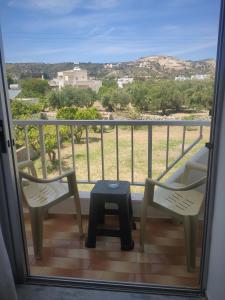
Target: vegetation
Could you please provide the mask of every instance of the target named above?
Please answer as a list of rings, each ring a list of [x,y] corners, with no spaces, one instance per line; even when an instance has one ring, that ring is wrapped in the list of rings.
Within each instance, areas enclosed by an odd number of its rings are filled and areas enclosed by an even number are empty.
[[[101,116],[97,109],[93,108],[81,108],[69,107],[65,107],[58,110],[56,118],[58,119],[71,120],[92,120],[99,119],[102,117]],[[84,126],[74,126],[74,133],[75,139],[77,143],[80,143],[84,129],[85,129]],[[68,126],[63,126],[63,128],[62,129],[65,135],[70,136],[72,132],[69,132],[69,130]]]
[[[20,95],[22,97],[35,97],[39,98],[44,97],[49,89],[48,81],[47,80],[37,79],[29,79],[25,80],[22,80],[21,83],[21,87],[22,89]]]
[[[41,111],[45,108],[56,110],[56,118],[62,120],[93,120],[102,118],[100,114],[92,105],[96,100],[100,100],[103,106],[109,111],[122,111],[121,114],[126,114],[131,119],[141,119],[141,113],[147,112],[166,115],[185,110],[196,112],[202,110],[211,110],[213,90],[213,80],[196,80],[174,81],[174,73],[162,74],[161,66],[157,62],[154,66],[154,71],[123,63],[112,69],[106,69],[103,64],[85,64],[80,67],[87,69],[90,75],[100,78],[111,78],[103,80],[103,85],[97,94],[90,89],[82,89],[68,86],[58,91],[51,91],[46,80],[28,78],[38,75],[42,68],[46,74],[45,78],[52,78],[59,71],[73,68],[73,63],[53,65],[43,65],[39,68],[35,65],[29,68],[19,75],[22,89],[21,97],[40,97],[40,104],[27,104],[22,101],[14,100],[11,105],[13,119],[20,119],[24,120],[38,118]],[[59,126],[62,164],[63,171],[72,167],[71,138],[76,142],[76,164],[79,178],[86,178],[86,147],[82,144],[85,127],[81,126],[66,126]],[[147,173],[146,151],[147,147],[147,128],[136,126],[134,131],[135,181],[143,181]],[[105,173],[107,178],[116,178],[115,130],[107,127],[104,137],[104,153]],[[126,179],[131,172],[130,167],[130,129],[122,126],[119,130],[119,161],[122,179]],[[58,162],[56,149],[58,144],[55,126],[44,125],[44,130],[48,172],[52,174],[57,171]],[[91,167],[90,168],[91,178],[101,178],[101,161],[100,152],[101,134],[93,125],[89,133]],[[165,133],[161,127],[154,128],[153,155],[158,158],[153,160],[153,173],[154,177],[164,170],[165,162]],[[180,152],[180,141],[182,137],[181,128],[175,128],[171,131],[170,152],[170,164]],[[27,133],[30,146],[40,155],[40,136],[38,126],[27,126]],[[23,127],[15,126],[16,144],[18,148],[25,145],[25,132]],[[133,83],[125,85],[123,89],[118,88],[116,78],[128,75],[134,77]],[[190,127],[187,130],[187,145],[191,143],[198,133]],[[15,75],[8,78],[8,84],[13,83]],[[40,158],[36,159],[36,164],[41,162]],[[193,119],[190,114],[186,119]]]
[[[114,63],[113,68],[105,68],[103,63],[79,63],[79,67],[87,70],[89,75],[98,78],[114,78],[123,77],[127,75],[136,79],[141,78],[145,79],[148,78],[161,78],[173,79],[181,74],[185,76],[190,76],[194,74],[205,74],[214,75],[215,66],[215,62],[211,60],[190,61],[188,62],[177,60],[176,58],[172,58],[172,62],[178,63],[181,68],[176,70],[168,65],[166,66],[160,62],[161,60],[159,55],[156,61],[152,61],[150,67],[140,67],[140,60],[125,62],[118,64]],[[56,63],[52,64],[44,63],[10,63],[6,64],[7,74],[14,78],[15,76],[19,79],[34,78],[41,77],[42,74],[47,78],[52,78],[57,76],[57,72],[73,69],[75,64],[72,62],[66,62],[64,63]]]
[[[7,81],[8,87],[9,89],[10,85],[15,83],[15,82],[11,76],[7,75]]]
[[[169,80],[159,80],[135,81],[120,90],[114,80],[108,80],[103,82],[103,86],[99,91],[98,96],[90,90],[84,90],[68,87],[60,91],[45,92],[42,99],[46,99],[46,105],[50,107],[50,97],[53,94],[57,95],[55,104],[51,104],[57,111],[56,118],[68,120],[91,120],[100,119],[101,115],[95,108],[91,107],[95,99],[101,99],[103,104],[107,109],[112,111],[119,110],[124,110],[128,111],[129,117],[133,119],[140,119],[140,112],[148,112],[168,114],[172,112],[178,112],[187,108],[197,111],[201,109],[210,109],[212,102],[212,95],[213,85],[212,81],[207,80],[203,81],[188,81],[180,82]],[[135,148],[135,176],[141,178],[147,174],[146,169],[147,164],[145,160],[146,154],[147,133],[146,128],[136,126],[134,135],[136,147]],[[57,171],[58,166],[57,153],[57,138],[55,126],[44,126],[45,142],[45,147],[48,158],[47,169],[52,174]],[[127,179],[127,174],[131,174],[129,169],[130,163],[129,149],[130,133],[129,128],[120,128],[119,135],[120,164],[122,172],[122,178]],[[11,105],[13,119],[34,119],[43,110],[43,104],[27,104],[22,101],[14,100]],[[109,128],[104,136],[105,158],[105,167],[108,178],[114,178],[115,174],[115,154],[113,150],[115,146],[115,131]],[[96,128],[92,128],[89,133],[90,141],[90,148],[91,168],[92,176],[100,178],[101,174],[99,150],[101,137]],[[71,168],[72,157],[71,150],[71,127],[67,126],[59,126],[60,133],[61,153],[63,169]],[[78,177],[85,178],[85,168],[84,160],[86,156],[85,145],[81,144],[85,127],[81,126],[74,126],[73,129],[76,146],[76,161],[78,168]],[[161,128],[156,128],[154,132],[154,155],[161,155],[160,161],[157,157],[157,166],[155,165],[154,177],[163,170],[164,163],[165,136],[162,132]],[[27,133],[30,145],[40,156],[40,141],[39,128],[36,126],[27,126]],[[171,133],[173,137],[170,143],[171,154],[170,160],[175,159],[177,154],[180,150],[180,138],[183,136],[181,130],[176,128]],[[17,147],[24,146],[25,136],[24,127],[16,126],[15,131]],[[195,138],[196,131],[187,129],[187,145]],[[132,108],[128,109],[129,103],[132,103]],[[40,164],[40,157],[36,160]]]
[[[11,107],[12,115],[13,119],[18,119],[22,120],[33,119],[35,115],[41,112],[42,106],[39,104],[24,103],[24,101],[15,100],[11,102]],[[56,159],[56,154],[54,149],[56,148],[57,144],[56,136],[54,128],[51,126],[45,126],[44,130],[45,132],[45,145],[46,151],[49,157],[50,161],[54,162]],[[39,156],[40,153],[40,143],[39,128],[35,126],[28,126],[27,134],[30,146],[36,151]],[[15,126],[14,130],[16,139],[16,145],[18,148],[24,145],[25,135],[24,128],[21,126]]]
[[[144,126],[137,128],[135,125],[134,132],[134,181],[143,183],[148,173],[147,169],[148,129]],[[153,126],[153,163],[152,167],[153,177],[155,180],[165,169],[166,136],[167,128],[160,126]],[[130,128],[119,126],[119,164],[120,180],[130,180],[131,176],[131,146],[130,142],[131,134]],[[108,129],[104,136],[104,169],[105,179],[109,179],[116,180],[117,176],[116,166],[117,162],[115,140],[115,130]],[[90,141],[89,146],[90,170],[90,176],[91,180],[101,179],[102,174],[101,161],[101,133],[90,131],[89,134]],[[182,128],[178,126],[172,126],[170,133],[170,141],[169,164],[173,162],[180,154],[181,148],[181,143],[183,132]],[[77,179],[87,179],[86,145],[80,143],[75,145]],[[73,155],[71,149],[71,141],[65,142],[61,150],[62,171],[65,172],[73,168]],[[203,134],[203,139],[175,166],[169,174],[170,175],[188,159],[199,149],[204,146],[204,143],[208,140],[210,128],[204,127]],[[188,131],[186,135],[186,148],[197,138],[199,131]],[[35,164],[40,177],[42,168],[40,159],[36,159]],[[79,185],[79,189],[87,191],[92,189],[93,185],[86,185]],[[132,191],[139,192],[143,192],[143,187],[132,187]],[[57,176],[59,171],[57,168],[52,171],[50,176]],[[53,164],[47,160],[47,168]]]
[[[25,103],[24,101],[20,100],[13,100],[11,103],[11,110],[13,119],[29,119],[33,118],[36,114],[40,113],[42,109],[42,105],[40,104]]]
[[[91,120],[100,118],[100,114],[96,109],[92,108],[84,109],[86,108],[78,108],[66,107],[59,110],[57,114],[57,119],[63,119],[80,120],[89,119]],[[34,115],[41,112],[42,108],[41,104],[28,104],[18,100],[14,100],[11,104],[11,108],[13,119],[19,119],[25,120],[34,118]],[[44,126],[45,142],[45,148],[51,162],[55,165],[56,161],[56,154],[55,150],[57,146],[57,140],[55,128],[51,126]],[[40,153],[40,143],[39,128],[36,126],[28,126],[27,134],[28,136],[30,146],[36,151],[39,156]],[[16,126],[15,128],[16,144],[18,148],[24,145],[25,135],[24,128],[20,126]],[[62,143],[72,136],[68,126],[63,126],[60,130],[61,143]],[[84,128],[83,126],[74,126],[74,135],[77,142],[80,143]]]
[[[122,90],[112,85],[103,85],[99,92],[99,96],[104,107],[105,107],[110,111],[114,111],[117,109],[126,109],[129,103],[130,103],[139,110],[143,112],[148,111],[154,113],[161,111],[163,115],[173,112],[180,112],[182,109],[186,108],[198,111],[202,109],[210,110],[212,105],[213,91],[213,84],[212,80],[202,80],[204,81],[196,80],[179,81],[169,80],[156,80],[140,81],[140,80],[126,86]]]
[[[75,106],[80,107],[91,107],[96,99],[96,93],[90,89],[91,88],[85,89],[75,88],[71,86],[66,86],[61,90],[57,91],[55,90],[49,93],[47,97],[49,106],[59,109],[59,108]]]

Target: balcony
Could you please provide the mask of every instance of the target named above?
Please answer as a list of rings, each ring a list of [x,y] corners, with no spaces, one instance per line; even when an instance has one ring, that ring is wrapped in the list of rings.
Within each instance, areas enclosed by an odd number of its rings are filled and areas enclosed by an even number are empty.
[[[78,225],[74,227],[73,208],[71,199],[50,209],[44,227],[44,246],[43,259],[39,261],[34,259],[29,214],[24,206],[24,216],[31,273],[37,275],[52,275],[101,280],[135,282],[197,287],[200,263],[203,217],[199,220],[197,260],[196,272],[192,273],[187,272],[183,228],[181,224],[176,224],[167,216],[156,210],[150,210],[147,225],[149,232],[145,253],[139,253],[139,227],[140,205],[143,194],[145,177],[168,180],[172,174],[199,149],[208,141],[210,126],[210,121],[101,121],[51,120],[35,120],[21,121],[14,120],[14,126],[22,132],[24,139],[23,152],[18,151],[19,159],[33,159],[39,176],[45,178],[50,178],[72,168],[76,170],[81,200],[82,213],[84,217],[84,228],[87,233],[87,220],[89,205],[90,191],[96,181],[101,179],[128,180],[132,186],[132,202],[138,230],[132,232],[135,245],[134,251],[126,252],[120,251],[120,242],[118,238],[112,237],[98,237],[96,249],[86,249],[83,240],[79,240]],[[33,154],[31,148],[32,141],[29,132],[30,128],[36,128],[39,134],[38,138],[39,148],[36,158],[32,158]],[[55,136],[54,161],[52,163],[48,150],[46,128],[53,128],[51,134]],[[75,132],[81,127],[83,134],[79,141],[75,137]],[[113,217],[107,217],[108,226],[115,224],[117,220]],[[66,138],[62,138],[63,129],[67,134]]]

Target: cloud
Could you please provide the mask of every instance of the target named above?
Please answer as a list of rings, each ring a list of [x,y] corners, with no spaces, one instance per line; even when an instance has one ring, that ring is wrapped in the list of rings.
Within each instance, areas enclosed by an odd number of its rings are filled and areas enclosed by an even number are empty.
[[[45,12],[55,14],[66,14],[70,13],[76,9],[79,8],[89,9],[94,10],[111,8],[118,5],[119,4],[119,0],[88,0],[84,1],[80,0],[21,0],[12,0],[8,2],[8,6],[13,7],[19,7],[25,9],[39,10]]]
[[[91,1],[85,1],[88,3],[84,6],[87,8],[92,9],[96,9],[94,10],[98,9],[111,8],[116,6],[122,1],[116,0],[93,0]]]
[[[179,7],[183,8],[182,7],[189,5],[189,6],[194,4],[197,1],[195,0],[169,0],[168,2],[168,6],[171,7],[177,8]]]
[[[179,50],[171,51],[170,51],[166,54],[170,55],[177,56],[183,55],[187,55],[198,52],[199,51],[211,48],[215,48],[216,51],[216,48],[217,44],[216,40],[213,41],[196,45],[188,47],[187,46]]]
[[[56,14],[64,14],[68,13],[72,11],[77,7],[80,2],[80,0],[25,0],[21,1],[17,0],[13,0],[9,2],[9,6],[16,7],[25,8],[44,11]]]

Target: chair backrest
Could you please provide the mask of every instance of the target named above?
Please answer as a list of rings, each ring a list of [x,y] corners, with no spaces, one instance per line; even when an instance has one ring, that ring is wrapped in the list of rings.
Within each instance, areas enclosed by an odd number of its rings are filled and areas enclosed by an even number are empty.
[[[37,177],[37,173],[32,160],[25,160],[27,161],[23,161],[18,163],[18,167],[19,171],[24,169],[28,169],[28,173],[29,171],[30,173],[33,177]]]
[[[169,183],[177,182],[179,183],[190,184],[196,181],[197,181],[203,177],[206,176],[206,171],[192,170],[191,169],[187,177],[184,177],[185,168],[186,164],[185,164],[176,171],[174,173],[166,182]],[[208,149],[205,147],[203,147],[190,158],[186,163],[192,162],[207,166],[208,160]],[[200,192],[204,192],[205,190],[205,184],[204,184],[199,187],[196,190]],[[184,178],[185,178],[185,182],[184,183]]]
[[[37,178],[37,173],[34,164],[32,160],[25,160],[27,161],[22,161],[17,164],[20,176],[20,180],[21,186],[22,195],[24,202],[29,208],[29,201],[26,196],[23,187],[23,180],[20,172],[23,171],[25,170],[23,169],[27,169],[29,174],[33,175],[32,176]],[[25,185],[25,182],[24,183]]]
[[[165,184],[182,183],[188,185],[199,180],[205,176],[206,176],[206,172],[202,171],[190,171],[188,177],[185,181],[186,182],[183,181],[184,177],[185,168],[185,164],[177,170],[166,180]],[[190,162],[194,162],[202,164],[207,166],[208,158],[208,149],[205,147],[203,147],[187,161]],[[147,197],[149,205],[150,203],[154,201],[153,199],[155,194],[159,193],[158,192],[158,187],[156,187],[153,191],[151,186],[147,183],[145,185],[144,197]],[[194,190],[204,193],[205,191],[205,184],[203,184]]]

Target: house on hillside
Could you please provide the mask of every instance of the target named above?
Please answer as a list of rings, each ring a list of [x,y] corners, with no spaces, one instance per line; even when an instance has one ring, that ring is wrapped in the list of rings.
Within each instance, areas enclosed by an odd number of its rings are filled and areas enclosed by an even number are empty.
[[[196,74],[191,76],[191,80],[204,80],[209,78],[209,75],[207,74]]]
[[[17,84],[11,84],[10,83],[8,92],[9,96],[9,99],[12,100],[13,100],[20,94],[21,90],[20,86]]]
[[[58,78],[53,78],[53,79],[48,81],[48,82],[50,89],[55,90],[59,88],[59,83]]]
[[[124,85],[128,84],[133,82],[133,78],[126,76],[125,77],[119,78],[118,77],[117,83],[119,88],[123,88]]]
[[[58,78],[57,76],[58,84],[58,88],[60,89],[66,86],[70,85],[75,87],[84,88],[90,88],[94,91],[98,92],[99,89],[102,85],[102,81],[98,80],[95,80],[88,78],[87,70],[81,69],[78,67],[73,68],[75,69],[64,71],[58,72]],[[56,82],[54,78],[53,80]]]
[[[175,77],[175,81],[183,81],[188,80],[191,78],[184,76],[180,75]]]

